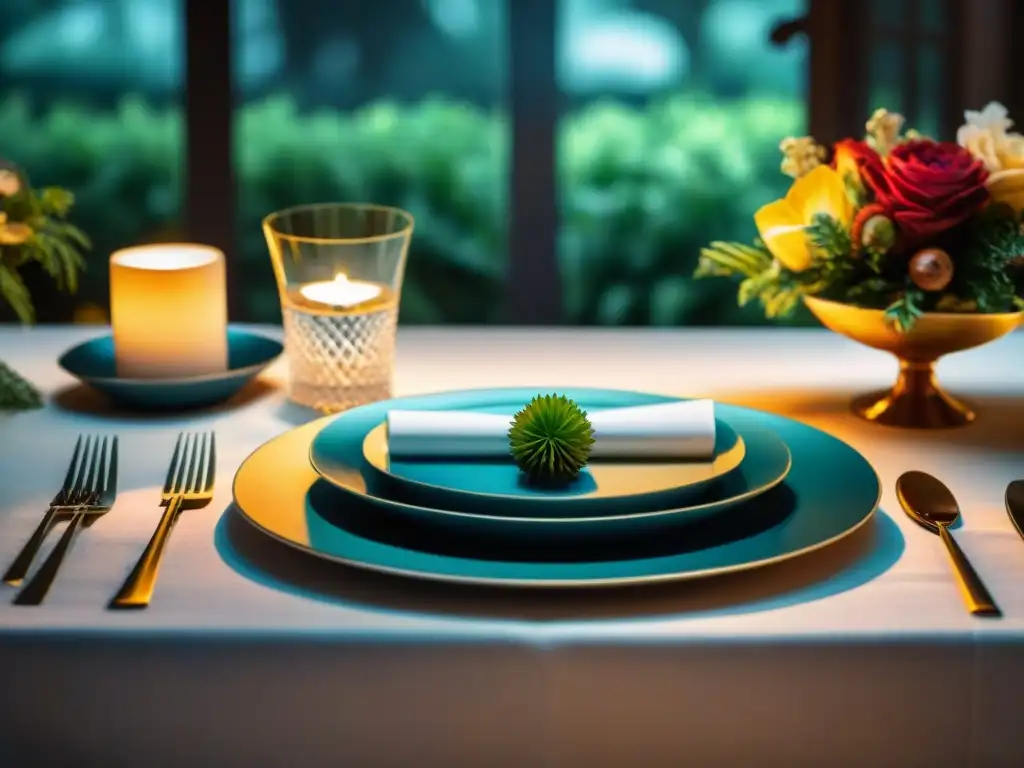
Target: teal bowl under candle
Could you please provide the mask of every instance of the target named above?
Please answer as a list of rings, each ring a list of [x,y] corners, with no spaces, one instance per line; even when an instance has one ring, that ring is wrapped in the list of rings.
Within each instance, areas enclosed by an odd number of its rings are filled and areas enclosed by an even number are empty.
[[[280,341],[236,327],[228,327],[228,370],[218,373],[170,379],[134,379],[119,377],[117,373],[113,336],[109,334],[87,341],[68,350],[58,359],[58,365],[76,379],[103,394],[115,404],[128,409],[146,411],[182,411],[212,406],[230,399],[267,367],[284,350]]]

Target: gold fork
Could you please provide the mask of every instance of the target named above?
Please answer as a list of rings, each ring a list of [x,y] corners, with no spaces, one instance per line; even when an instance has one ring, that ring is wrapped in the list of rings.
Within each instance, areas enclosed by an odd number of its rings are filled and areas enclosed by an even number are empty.
[[[12,601],[14,605],[37,606],[42,604],[56,576],[81,527],[87,527],[99,517],[111,509],[117,496],[118,452],[118,438],[114,435],[112,439],[106,437],[86,438],[75,485],[86,492],[71,511],[72,517],[62,536],[45,561]]]
[[[110,604],[110,608],[146,608],[151,600],[163,552],[171,530],[181,510],[206,507],[212,499],[215,473],[215,443],[214,432],[200,434],[194,433],[180,433],[177,440],[162,494],[161,503],[165,508],[155,532],[132,572]]]
[[[53,497],[48,510],[33,533],[2,577],[4,582],[12,586],[20,586],[27,575],[44,541],[57,522],[72,515],[72,510],[83,504],[89,503],[91,495],[96,495],[91,488],[85,487],[86,471],[94,444],[94,437],[79,435],[74,450],[63,485],[58,493]],[[86,454],[83,459],[83,446]]]

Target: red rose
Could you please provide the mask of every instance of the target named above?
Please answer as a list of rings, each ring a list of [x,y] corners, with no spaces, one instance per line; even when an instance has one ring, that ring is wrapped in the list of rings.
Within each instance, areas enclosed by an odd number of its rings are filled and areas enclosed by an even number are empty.
[[[957,144],[936,142],[928,140],[916,140],[897,145],[881,163],[865,162],[861,169],[862,177],[878,203],[884,206],[896,223],[907,246],[921,245],[965,221],[990,199],[985,184],[988,173],[983,163]]]

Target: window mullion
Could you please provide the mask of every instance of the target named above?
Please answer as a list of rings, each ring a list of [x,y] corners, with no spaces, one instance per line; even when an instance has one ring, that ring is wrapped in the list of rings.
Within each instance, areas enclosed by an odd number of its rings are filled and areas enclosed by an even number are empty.
[[[185,230],[189,239],[216,247],[224,251],[228,270],[228,298],[229,314],[234,320],[240,317],[239,291],[241,286],[237,272],[231,269],[237,260],[235,245],[235,195],[232,146],[233,120],[231,0],[185,0],[184,175],[183,181]]]
[[[557,254],[558,217],[556,136],[560,109],[560,94],[556,74],[557,3],[550,0],[507,0],[509,23],[509,117],[510,131],[509,172],[507,302],[505,320],[513,324],[550,325],[559,323],[562,318],[561,282]]]

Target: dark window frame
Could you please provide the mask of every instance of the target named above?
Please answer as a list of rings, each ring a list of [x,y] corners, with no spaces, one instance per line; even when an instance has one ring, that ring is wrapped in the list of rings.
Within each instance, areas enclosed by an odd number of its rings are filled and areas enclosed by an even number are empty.
[[[503,322],[514,325],[557,325],[563,322],[558,249],[557,128],[562,109],[556,74],[557,2],[550,0],[514,0],[507,3],[508,23],[510,137],[506,292]],[[229,271],[229,304],[232,320],[240,319],[239,281],[231,277],[238,260],[236,241],[233,130],[235,100],[232,87],[231,0],[185,0],[186,64],[185,103],[186,147],[185,222],[188,237],[224,249]],[[912,53],[937,34],[914,25],[921,11],[921,0],[910,0],[910,21],[896,29],[872,26],[865,0],[808,0],[808,14],[796,24],[810,40],[808,104],[809,131],[824,144],[861,131],[869,106],[868,66],[872,40],[897,36]],[[1024,59],[1010,43],[1015,25],[1024,24],[1024,9],[1012,0],[943,0],[948,24],[943,43],[949,84],[941,110],[942,135],[949,140],[966,109],[1002,95],[1012,113],[1021,114],[1024,107],[1024,87],[1008,78]],[[909,59],[901,84],[912,97],[916,90],[916,56]],[[549,84],[538,92],[537,83]]]

